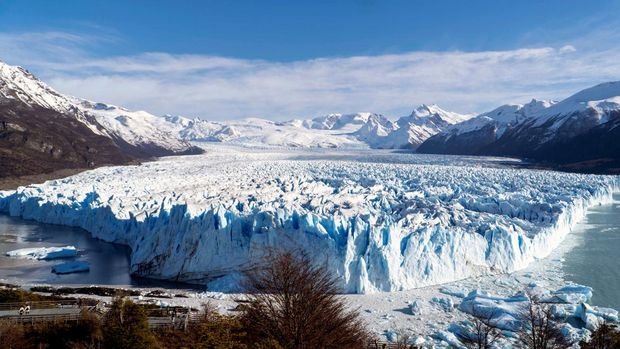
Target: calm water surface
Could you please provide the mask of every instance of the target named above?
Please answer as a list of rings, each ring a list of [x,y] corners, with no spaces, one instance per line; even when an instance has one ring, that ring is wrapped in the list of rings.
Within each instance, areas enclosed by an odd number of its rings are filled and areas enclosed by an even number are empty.
[[[565,254],[564,271],[568,280],[593,287],[594,291],[592,302],[595,305],[620,309],[620,194],[616,194],[614,204],[601,206],[590,209],[586,218],[573,232],[578,243],[574,248]]]
[[[89,233],[81,229],[54,225],[42,224],[11,217],[4,215],[0,215],[0,278],[7,282],[13,281],[58,284],[90,284],[113,285],[132,285],[137,282],[129,274],[129,256],[130,250],[125,246],[108,243],[92,238]],[[66,260],[38,261],[25,259],[11,258],[5,255],[6,251],[29,247],[67,246],[65,245],[74,245],[79,251],[78,260],[85,260],[90,262],[91,272],[62,275],[51,274],[51,267]]]

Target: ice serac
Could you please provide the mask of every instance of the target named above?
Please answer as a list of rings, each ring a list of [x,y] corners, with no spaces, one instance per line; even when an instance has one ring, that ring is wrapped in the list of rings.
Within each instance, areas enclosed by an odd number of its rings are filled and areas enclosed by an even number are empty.
[[[536,259],[547,256],[560,242],[590,206],[610,201],[612,194],[620,185],[617,177],[483,167],[477,160],[466,163],[466,159],[439,156],[403,155],[399,164],[376,158],[369,162],[293,158],[291,154],[274,152],[254,153],[213,151],[201,156],[168,158],[138,166],[100,168],[67,178],[0,193],[0,211],[43,222],[82,227],[100,239],[127,244],[132,248],[131,271],[147,276],[180,281],[207,282],[222,276],[234,281],[238,272],[257,266],[274,249],[303,249],[319,263],[325,263],[338,278],[343,291],[358,293],[402,290],[446,282],[482,274],[508,272],[523,268]],[[223,288],[228,282],[211,283]]]

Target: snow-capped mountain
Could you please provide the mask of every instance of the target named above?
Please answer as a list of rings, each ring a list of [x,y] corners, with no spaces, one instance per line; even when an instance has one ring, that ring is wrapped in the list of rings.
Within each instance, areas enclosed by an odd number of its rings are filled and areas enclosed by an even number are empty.
[[[419,147],[419,152],[428,152],[429,146],[436,143],[442,144],[445,148],[445,153],[450,154],[475,154],[479,149],[487,146],[499,139],[507,129],[515,126],[539,112],[556,103],[552,101],[543,101],[533,100],[529,103],[525,104],[509,104],[503,105],[489,112],[481,114],[475,117],[447,127],[443,132],[438,132],[436,136],[431,138]]]
[[[188,143],[179,139],[169,131],[165,124],[166,120],[143,111],[133,112],[121,107],[87,101],[79,98],[63,95],[50,87],[23,68],[8,65],[0,61],[0,77],[2,84],[0,91],[0,97],[7,100],[18,101],[30,106],[36,106],[54,111],[72,117],[86,126],[95,134],[110,138],[122,148],[134,154],[149,156],[171,155],[194,152],[198,150]]]
[[[199,141],[222,142],[253,146],[290,147],[378,148],[383,149],[404,148],[415,149],[421,142],[450,125],[467,119],[469,116],[445,111],[435,105],[431,106],[422,105],[409,116],[401,118],[397,123],[380,114],[367,112],[348,114],[331,114],[306,120],[297,119],[283,122],[278,122],[256,118],[217,122],[173,116],[165,116],[169,122],[173,123],[179,138],[190,141]]]
[[[220,142],[248,146],[274,147],[329,148],[357,148],[380,147],[382,139],[393,131],[396,127],[394,123],[382,115],[373,113],[356,113],[354,114],[332,114],[307,120],[293,120],[280,122],[256,118],[250,118],[228,121],[210,121],[198,119],[191,119],[179,116],[165,116],[169,129],[176,133],[180,139],[191,141]]]
[[[311,129],[328,130],[339,130],[352,132],[356,131],[361,127],[370,121],[371,122],[376,122],[385,118],[379,114],[364,112],[365,113],[345,114],[331,114],[324,116],[314,118],[310,120],[303,121],[302,125],[307,128]]]
[[[118,106],[90,101],[60,94],[22,68],[2,64],[2,97],[37,106],[70,116],[97,135],[111,139],[127,153],[140,156],[149,155],[157,156],[188,153],[196,151],[188,142],[195,141],[232,143],[246,146],[348,148],[414,148],[427,138],[441,131],[447,126],[466,119],[467,116],[444,111],[435,105],[418,107],[410,116],[402,118],[396,123],[380,114],[368,112],[345,114],[330,114],[306,120],[294,120],[279,122],[256,118],[228,121],[211,121],[174,115],[156,116],[144,111],[131,111]]]
[[[473,115],[465,114],[460,114],[446,111],[435,105],[427,105],[423,104],[418,107],[408,116],[402,117],[396,122],[397,128],[383,144],[383,148],[402,148],[415,149],[427,139],[432,136],[444,130],[450,126],[468,120]]]
[[[188,142],[181,139],[175,134],[168,121],[164,117],[156,116],[145,111],[130,111],[122,107],[101,103],[97,103],[73,97],[68,97],[83,114],[94,117],[98,124],[104,128],[106,134],[113,138],[121,139],[126,142],[138,148],[143,149],[148,153],[155,156],[159,156],[190,153],[196,150]]]
[[[449,128],[445,131],[429,139],[418,148],[418,152],[429,153],[488,155],[500,155],[521,157],[566,164],[587,161],[610,161],[607,159],[620,159],[620,128],[620,82],[608,82],[584,90],[560,102],[534,100],[524,105],[506,105]]]

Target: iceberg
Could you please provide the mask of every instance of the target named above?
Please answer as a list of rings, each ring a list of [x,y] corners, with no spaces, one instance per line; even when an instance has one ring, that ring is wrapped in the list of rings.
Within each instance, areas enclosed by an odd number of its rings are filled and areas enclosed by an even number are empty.
[[[209,283],[215,288],[234,289],[235,275],[256,267],[274,250],[301,250],[329,269],[338,279],[343,293],[364,293],[405,290],[487,274],[512,272],[548,255],[565,237],[591,206],[612,201],[612,195],[620,186],[618,177],[496,167],[496,160],[463,157],[393,154],[383,152],[345,153],[288,152],[275,150],[251,151],[227,148],[198,156],[166,158],[136,166],[100,168],[62,179],[0,192],[0,212],[41,222],[81,227],[97,238],[131,246],[131,272],[142,276],[179,281]]]
[[[67,258],[71,258],[77,256],[77,251],[76,247],[72,246],[65,246],[63,247],[50,247],[30,248],[26,248],[14,250],[6,252],[6,256],[12,257],[25,258],[41,260],[47,260]]]
[[[84,261],[72,261],[64,263],[52,267],[52,273],[59,274],[65,274],[82,272],[86,272],[90,270],[90,266],[88,262]]]

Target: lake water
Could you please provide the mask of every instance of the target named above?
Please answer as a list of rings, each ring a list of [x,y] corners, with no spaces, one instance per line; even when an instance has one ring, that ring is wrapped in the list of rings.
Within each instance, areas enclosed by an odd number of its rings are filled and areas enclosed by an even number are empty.
[[[572,233],[576,243],[574,247],[564,255],[563,269],[567,280],[593,287],[595,292],[591,303],[595,305],[620,309],[620,194],[615,194],[613,205],[604,205],[590,209],[585,220],[576,227]]]
[[[44,224],[0,214],[0,282],[19,284],[29,283],[38,284],[87,285],[101,285],[131,287],[161,287],[170,289],[174,288],[186,290],[203,290],[205,286],[185,284],[136,277],[130,276],[130,250],[127,246],[109,243],[91,237],[90,233],[82,229],[57,225]],[[78,256],[74,259],[88,261],[90,265],[90,272],[59,275],[51,273],[52,266],[65,262],[72,259],[62,259],[46,261],[6,257],[6,251],[24,248],[37,247],[66,246],[74,245],[78,250]]]
[[[6,282],[12,281],[57,284],[90,284],[113,285],[131,285],[137,283],[129,274],[129,256],[130,250],[125,246],[108,243],[92,238],[89,233],[81,229],[55,225],[43,224],[11,217],[4,215],[0,215],[0,278]],[[90,262],[91,272],[62,275],[58,275],[51,273],[52,266],[62,263],[66,260],[39,261],[35,260],[6,257],[6,251],[29,247],[67,246],[65,245],[74,245],[79,251],[78,260],[85,260]]]

